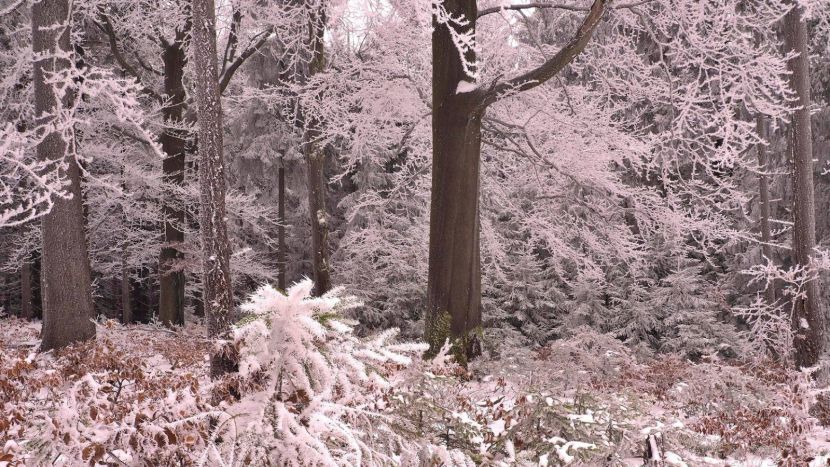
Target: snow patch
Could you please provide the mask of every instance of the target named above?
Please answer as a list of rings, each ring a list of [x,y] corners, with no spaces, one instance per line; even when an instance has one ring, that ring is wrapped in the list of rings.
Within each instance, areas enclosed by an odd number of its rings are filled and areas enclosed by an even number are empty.
[[[461,80],[458,85],[455,93],[457,94],[468,93],[473,91],[477,89],[477,84],[473,83],[463,80]]]

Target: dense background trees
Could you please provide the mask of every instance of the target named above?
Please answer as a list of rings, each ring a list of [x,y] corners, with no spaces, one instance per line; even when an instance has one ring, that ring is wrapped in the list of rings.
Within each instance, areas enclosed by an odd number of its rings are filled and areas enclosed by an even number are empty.
[[[524,3],[495,0],[0,0],[0,315],[0,340],[0,461],[59,464],[248,465],[566,465],[588,450],[611,463],[623,463],[621,451],[642,452],[641,434],[672,428],[662,451],[684,448],[684,457],[756,455],[791,465],[812,465],[809,438],[816,423],[830,424],[830,399],[814,389],[823,382],[830,261],[830,110],[830,4],[825,0],[574,0]]]
[[[696,357],[716,351],[736,357],[761,348],[810,367],[821,353],[824,294],[818,283],[825,266],[824,106],[827,94],[827,6],[822,3],[658,0],[609,4],[601,0],[537,5],[461,2],[232,1],[215,4],[217,51],[197,59],[193,4],[86,0],[72,3],[66,18],[69,32],[54,44],[23,28],[40,20],[26,2],[12,2],[2,10],[3,128],[0,188],[5,312],[50,321],[54,289],[63,278],[76,290],[91,290],[95,300],[72,298],[72,313],[179,324],[214,309],[213,287],[202,278],[221,257],[206,239],[224,236],[210,225],[227,224],[227,265],[223,266],[222,309],[230,309],[263,282],[279,282],[281,288],[310,275],[319,296],[340,283],[366,302],[353,312],[360,332],[395,326],[407,337],[426,336],[435,353],[449,336],[470,356],[506,345],[540,345],[590,326],[646,352],[677,351]],[[64,74],[39,72],[41,50],[55,49]],[[216,93],[201,95],[207,57],[216,55]],[[201,108],[221,98],[223,105],[212,131],[202,127]],[[35,147],[49,145],[45,134],[59,134],[65,145],[37,158]],[[64,97],[52,124],[45,115],[49,91]],[[52,222],[67,205],[74,208],[56,232]],[[206,186],[228,185],[206,199]],[[220,177],[205,185],[205,170]]]

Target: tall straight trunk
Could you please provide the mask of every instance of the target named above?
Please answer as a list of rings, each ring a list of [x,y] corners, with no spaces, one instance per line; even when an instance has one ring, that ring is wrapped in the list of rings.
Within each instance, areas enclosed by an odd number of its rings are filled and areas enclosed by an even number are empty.
[[[332,288],[327,241],[328,243],[328,224],[325,203],[324,153],[314,141],[319,135],[319,131],[313,128],[308,128],[308,123],[303,138],[304,153],[307,167],[307,185],[309,200],[310,219],[312,235],[312,260],[314,284],[313,294],[320,297]]]
[[[63,135],[53,130],[38,144],[37,153],[40,160],[65,161],[66,165],[61,169],[63,177],[68,181],[67,190],[72,198],[56,198],[52,210],[42,219],[42,290],[43,308],[42,349],[46,350],[63,347],[71,343],[92,338],[95,334],[95,326],[90,320],[94,314],[90,270],[85,231],[79,168],[74,152],[74,133],[69,128]],[[52,84],[46,82],[51,73],[61,73],[72,66],[68,58],[57,58],[55,54],[69,54],[72,50],[70,44],[70,6],[68,0],[43,0],[33,4],[32,11],[34,66],[33,71],[35,110],[39,125],[48,125],[56,120],[55,113],[60,107],[66,108],[72,105],[74,98],[71,90],[65,89],[62,95],[58,95]]]
[[[200,225],[203,248],[204,288],[204,302],[207,319],[208,338],[226,338],[231,324],[232,299],[231,280],[229,263],[230,247],[226,223],[225,196],[226,192],[223,157],[222,112],[216,51],[215,8],[213,0],[193,0],[193,35],[191,45],[194,55],[195,67],[196,101],[198,108],[198,140],[201,201],[200,208]],[[224,349],[213,353],[211,360],[211,376],[216,377],[234,370],[235,361]]]
[[[560,51],[537,68],[509,80],[492,85],[486,90],[474,86],[474,70],[465,69],[464,61],[473,69],[476,63],[475,44],[469,42],[462,61],[449,27],[470,37],[475,37],[477,19],[484,15],[498,12],[501,8],[492,8],[479,12],[475,0],[443,0],[440,4],[447,12],[441,17],[460,18],[468,23],[460,25],[453,21],[443,22],[433,14],[432,51],[433,68],[432,77],[433,95],[432,118],[433,153],[427,303],[425,322],[425,338],[430,347],[427,355],[434,355],[448,339],[453,343],[455,357],[463,364],[481,353],[481,277],[479,235],[479,180],[481,125],[487,106],[508,94],[528,90],[545,82],[555,76],[583,51],[605,14],[608,0],[595,0],[575,35]]]
[[[278,170],[278,217],[279,221],[278,230],[278,288],[283,291],[286,290],[286,255],[285,232],[285,170],[283,165]]]
[[[766,117],[760,114],[756,116],[756,125],[758,134],[764,143],[757,145],[757,151],[759,167],[761,171],[759,178],[760,218],[760,223],[762,242],[762,253],[767,261],[772,261],[772,254],[770,218],[771,214],[770,200],[769,177],[767,174],[770,170],[766,145],[765,144],[768,140],[768,125]],[[776,301],[776,296],[774,284],[768,284],[765,293],[765,300],[770,305],[774,305]]]
[[[803,17],[803,8],[790,2],[794,7],[785,17],[784,31],[786,52],[798,54],[789,63],[791,89],[796,93],[798,109],[793,112],[789,138],[789,148],[792,158],[793,224],[793,261],[796,266],[808,267],[811,263],[811,255],[816,244],[814,188],[813,182],[812,141],[810,108],[811,104],[809,64],[809,36],[806,22]],[[805,284],[803,297],[796,299],[792,321],[794,336],[795,362],[798,367],[811,367],[817,364],[823,350],[825,322],[819,300],[819,281],[817,277]]]
[[[21,269],[21,311],[20,316],[22,319],[31,320],[33,317],[33,311],[32,307],[33,303],[32,288],[32,264],[29,260],[23,262]]]
[[[163,211],[165,220],[164,235],[164,243],[159,256],[160,287],[159,314],[161,322],[166,326],[184,325],[185,274],[183,270],[170,270],[183,256],[178,247],[184,242],[183,226],[185,221],[185,212],[174,203],[164,202]],[[162,110],[165,121],[173,127],[182,124],[184,102],[186,97],[184,85],[184,69],[186,62],[185,50],[182,42],[177,41],[165,46],[163,55],[164,67],[164,81],[165,93],[169,101]],[[166,157],[162,163],[163,180],[166,185],[173,187],[182,186],[184,179],[186,140],[181,131],[168,128],[163,133],[160,139],[161,145]]]
[[[0,310],[4,313],[10,313],[9,296],[8,277],[5,275],[3,275],[2,285],[0,287]]]
[[[305,117],[304,122],[303,143],[303,152],[307,167],[307,183],[310,220],[312,235],[312,262],[314,281],[314,295],[321,296],[330,290],[332,286],[329,264],[328,239],[329,228],[327,218],[325,201],[326,189],[324,170],[325,153],[317,141],[321,134],[320,129],[320,122],[314,117]],[[309,66],[309,78],[324,70],[325,61],[324,44],[324,29],[326,22],[323,2],[321,1],[309,20],[309,35],[311,42],[312,57]]]
[[[126,260],[126,254],[122,259],[121,295],[122,324],[132,324],[133,318],[131,299],[130,272]]]
[[[432,45],[433,67],[432,83],[433,87],[432,118],[433,151],[428,278],[428,305],[425,335],[431,353],[437,352],[448,338],[455,340],[456,355],[462,362],[481,353],[480,333],[481,325],[481,282],[479,240],[479,178],[481,123],[484,110],[479,92],[455,93],[460,81],[473,81],[465,71],[447,25],[440,25],[433,19]],[[476,0],[450,0],[443,3],[450,14],[470,19],[470,28],[474,34],[477,9]],[[471,49],[465,59],[472,64],[475,60],[475,53]]]

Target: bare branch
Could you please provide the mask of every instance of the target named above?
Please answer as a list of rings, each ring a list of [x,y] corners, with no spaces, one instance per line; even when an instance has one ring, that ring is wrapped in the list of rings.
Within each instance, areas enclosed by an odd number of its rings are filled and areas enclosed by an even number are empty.
[[[272,31],[270,30],[259,34],[263,36],[254,44],[246,49],[220,76],[220,93],[223,93],[237,69],[251,56],[265,45],[268,39],[271,37]]]
[[[227,41],[224,54],[223,55],[222,67],[220,72],[220,76],[225,73],[228,64],[235,56],[238,39],[238,30],[240,26],[242,15],[240,11],[236,10],[233,14],[230,30]]]
[[[486,106],[491,104],[507,93],[525,91],[542,84],[556,75],[584,50],[605,14],[609,0],[595,0],[583,22],[572,39],[555,55],[540,66],[522,75],[496,85],[485,95],[483,105]]]
[[[108,16],[101,14],[100,16],[104,24],[94,22],[108,37],[111,52],[123,70],[135,78],[137,82],[143,85],[141,77],[137,70],[126,61],[120,52],[117,41],[117,37]],[[164,101],[163,97],[147,86],[142,86],[142,91],[160,103]]]
[[[526,4],[518,4],[487,8],[479,11],[476,18],[502,11],[519,11],[527,9],[558,9],[577,12],[585,12],[590,11],[589,7],[578,6],[574,5],[547,3],[530,3]],[[613,6],[611,9],[629,9],[649,3],[655,0],[641,0],[641,1]]]

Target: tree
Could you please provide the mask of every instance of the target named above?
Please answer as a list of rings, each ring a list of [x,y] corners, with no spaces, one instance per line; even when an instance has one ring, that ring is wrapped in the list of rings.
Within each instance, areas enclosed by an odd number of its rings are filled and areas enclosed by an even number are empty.
[[[825,320],[819,300],[819,279],[812,269],[811,259],[816,245],[814,185],[813,180],[810,79],[809,64],[809,36],[808,27],[804,17],[805,10],[798,2],[790,1],[791,9],[784,18],[785,52],[793,54],[789,62],[790,85],[796,99],[788,136],[789,149],[792,160],[792,185],[793,195],[792,208],[794,220],[793,231],[793,263],[812,276],[804,284],[803,295],[796,299],[792,317],[793,341],[796,365],[801,368],[815,366],[823,351],[824,343]]]
[[[125,9],[113,8],[109,15],[105,8],[101,8],[100,21],[95,23],[106,36],[111,54],[121,69],[144,87],[142,91],[161,107],[164,125],[159,141],[165,156],[162,162],[162,185],[167,191],[162,201],[164,243],[159,252],[159,319],[167,326],[184,324],[185,275],[179,263],[185,258],[181,249],[185,239],[184,226],[186,221],[185,212],[174,193],[184,184],[185,170],[185,159],[188,139],[192,136],[184,127],[184,115],[186,108],[186,91],[184,81],[186,60],[185,42],[189,37],[191,24],[187,7],[182,1],[175,4],[181,11],[174,22],[174,36],[171,41],[159,34],[157,46],[161,47],[162,69],[158,73],[138,55],[139,69],[128,62],[126,53],[118,36],[118,28],[126,22],[134,36],[142,23],[135,24],[144,14],[153,17],[146,5],[138,2]],[[163,80],[161,93],[155,92],[141,73],[142,68],[150,74],[160,74]],[[126,17],[114,24],[119,15]],[[132,48],[137,48],[134,42]]]
[[[436,353],[448,338],[454,341],[457,353],[463,361],[481,354],[481,289],[479,191],[479,171],[481,155],[481,126],[487,107],[503,97],[538,86],[556,75],[585,49],[606,11],[608,0],[595,0],[583,22],[570,42],[556,54],[539,67],[507,81],[496,82],[485,88],[476,86],[476,49],[475,44],[476,20],[487,11],[478,12],[475,0],[447,0],[433,4],[432,54],[433,58],[432,96],[433,166],[427,304],[425,337],[432,354]]]
[[[174,128],[183,124],[185,105],[184,72],[186,61],[184,41],[188,38],[191,24],[188,20],[184,27],[176,31],[175,39],[172,43],[163,40],[164,90],[168,100],[162,109],[165,120],[169,125],[161,136],[160,141],[166,157],[162,163],[164,181],[171,186],[181,186],[184,180],[186,152],[188,133]],[[174,203],[166,202],[164,206],[164,243],[159,258],[160,285],[159,292],[159,318],[166,325],[184,325],[185,277],[183,269],[176,267],[175,261],[183,259],[184,255],[180,251],[179,247],[184,241],[183,225],[185,221],[185,212]]]
[[[183,324],[185,301],[185,233],[188,220],[186,214],[186,200],[182,200],[182,191],[186,191],[186,155],[195,151],[191,126],[196,123],[196,115],[190,107],[185,81],[185,70],[189,53],[187,49],[192,25],[189,1],[180,0],[160,8],[155,2],[127,2],[123,5],[113,5],[109,1],[100,6],[100,21],[95,24],[105,34],[111,54],[122,71],[136,80],[143,88],[143,93],[159,106],[164,121],[159,141],[165,156],[162,163],[162,203],[164,241],[159,254],[159,318],[166,325]],[[267,23],[255,21],[245,28],[254,31],[245,47],[240,47],[240,40],[245,38],[243,34],[243,12],[235,8],[219,76],[220,92],[225,92],[236,72],[271,37]],[[164,18],[167,34],[149,35],[143,33],[152,22]],[[159,52],[162,58],[159,71],[153,61],[154,55]],[[155,76],[161,77],[161,83],[154,86]],[[128,59],[131,54],[137,58]]]
[[[216,50],[215,8],[213,0],[193,0],[193,28],[192,47],[195,64],[196,101],[198,108],[198,138],[201,200],[200,209],[200,227],[202,240],[204,303],[207,319],[208,337],[213,339],[226,337],[230,329],[233,300],[230,271],[230,246],[226,223],[225,197],[226,193],[223,156],[222,118],[221,95]],[[211,357],[211,376],[215,377],[234,370],[235,361],[220,350]]]
[[[42,332],[42,349],[47,350],[63,347],[71,343],[92,338],[95,334],[95,325],[91,322],[93,310],[90,269],[84,223],[79,165],[75,156],[73,120],[60,117],[63,112],[71,112],[75,99],[70,72],[72,67],[70,37],[71,13],[69,0],[45,0],[32,5],[32,40],[34,55],[34,79],[35,113],[43,138],[36,147],[39,159],[61,166],[62,175],[69,181],[69,198],[56,198],[51,210],[42,220],[43,255],[42,264],[43,323]]]
[[[318,141],[321,134],[320,127],[323,123],[313,116],[305,115],[300,118],[303,126],[303,152],[307,167],[307,181],[310,221],[312,233],[312,263],[314,279],[314,295],[321,296],[332,288],[329,260],[328,239],[329,229],[326,210],[326,185],[324,171],[325,154],[323,145]],[[324,71],[325,66],[325,47],[324,36],[326,21],[325,6],[322,0],[308,2],[308,36],[310,40],[308,46],[311,56],[308,66],[308,79]]]
[[[33,302],[32,293],[32,263],[26,260],[21,267],[21,310],[20,317],[27,320],[31,320],[33,317],[32,300]]]
[[[278,254],[277,258],[278,264],[278,288],[281,290],[287,290],[286,285],[286,255],[285,232],[285,172],[284,163],[281,161],[278,171],[278,217],[279,221],[278,232]]]

